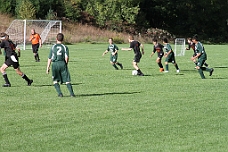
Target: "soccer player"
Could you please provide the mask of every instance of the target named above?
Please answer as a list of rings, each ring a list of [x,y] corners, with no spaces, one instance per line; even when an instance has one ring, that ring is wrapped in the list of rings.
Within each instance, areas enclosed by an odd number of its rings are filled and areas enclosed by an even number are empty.
[[[46,73],[48,74],[50,70],[50,66],[53,61],[52,68],[52,77],[54,86],[58,94],[58,97],[63,97],[63,95],[60,88],[59,81],[62,85],[62,83],[65,83],[70,93],[71,98],[72,97],[75,97],[71,83],[70,74],[68,70],[69,52],[69,51],[68,47],[63,44],[62,43],[64,39],[64,35],[62,33],[58,33],[56,39],[57,43],[52,46],[50,50],[49,57],[48,55],[47,68]]]
[[[41,38],[39,34],[35,32],[35,29],[31,29],[31,35],[29,41],[31,41],[32,45],[32,48],[34,56],[36,62],[40,62],[39,54],[38,53],[39,47],[42,47],[42,42]]]
[[[161,44],[157,42],[159,41],[155,38],[153,39],[152,40],[154,47],[152,52],[150,56],[151,58],[153,56],[156,51],[158,56],[156,60],[156,61],[160,69],[160,72],[163,72],[164,70],[163,66],[161,62],[162,58],[164,54],[163,50],[164,46]]]
[[[121,63],[117,62],[118,54],[118,50],[119,50],[117,46],[118,45],[113,44],[113,38],[109,38],[109,45],[107,49],[102,55],[103,56],[109,52],[111,53],[110,58],[110,62],[115,69],[118,70],[118,67],[116,65],[120,66],[121,69],[123,69],[123,65]]]
[[[175,55],[170,44],[168,43],[168,39],[166,38],[164,38],[163,41],[165,51],[165,55],[164,56],[166,57],[165,62],[165,71],[163,72],[169,72],[169,68],[168,63],[172,63],[175,67],[178,74],[180,71],[177,64],[175,60]]]
[[[0,45],[0,48],[4,48],[5,50],[6,56],[6,60],[1,67],[0,70],[5,81],[5,85],[4,83],[3,87],[11,87],[11,84],[9,80],[7,75],[6,70],[9,66],[13,66],[13,67],[18,75],[19,75],[24,79],[27,81],[27,85],[30,86],[33,82],[34,81],[30,79],[20,70],[19,65],[19,63],[17,54],[12,46],[14,44],[10,44],[13,42],[11,41],[9,41],[9,36],[5,33],[1,33],[0,36],[2,41]]]
[[[142,44],[138,41],[133,39],[135,38],[131,35],[128,40],[130,44],[130,47],[128,48],[122,48],[122,50],[129,51],[133,50],[134,51],[134,55],[135,55],[132,63],[134,68],[137,70],[137,75],[140,76],[144,76],[144,75],[138,66],[138,62],[139,63],[142,56],[143,53],[144,55],[144,48],[143,44]]]
[[[190,50],[191,47],[193,50],[193,57],[197,55],[195,51],[195,45],[192,41],[192,38],[189,38],[187,39],[188,43],[188,48],[187,46],[186,50]],[[197,61],[195,60],[193,60],[194,63],[197,67]],[[204,65],[207,67],[208,67],[208,65],[205,61]]]
[[[207,55],[205,51],[204,47],[201,42],[200,43],[197,35],[194,35],[192,39],[193,43],[195,43],[195,46],[196,56],[191,57],[192,62],[193,61],[197,59],[199,60],[197,60],[197,64],[196,68],[198,71],[202,79],[206,79],[205,78],[203,71],[206,71],[210,73],[209,76],[211,76],[214,70],[213,68],[209,69],[211,68],[203,67],[203,66],[205,62],[207,59]]]
[[[5,38],[8,39],[10,45],[13,51],[14,49],[16,53],[16,49],[17,51],[17,56],[20,57],[21,51],[20,53],[20,49],[21,48],[17,47],[17,45],[13,43],[13,41],[9,39],[9,35],[6,35]],[[8,58],[6,54],[5,50],[4,49],[5,62]],[[19,62],[19,57],[18,60]]]

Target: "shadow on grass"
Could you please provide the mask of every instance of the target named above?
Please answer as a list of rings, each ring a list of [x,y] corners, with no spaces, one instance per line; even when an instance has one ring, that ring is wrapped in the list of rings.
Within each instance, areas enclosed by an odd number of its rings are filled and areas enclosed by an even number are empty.
[[[48,87],[53,86],[53,84],[49,84],[37,85],[33,84],[35,85],[32,84],[32,86],[37,87]],[[72,86],[75,85],[79,85],[83,83],[73,83]],[[60,85],[64,85],[66,84],[62,84]]]
[[[110,92],[106,93],[100,93],[90,94],[86,94],[76,95],[79,96],[83,96],[81,97],[88,96],[98,96],[111,95],[118,95],[127,94],[131,94],[142,93],[140,92]]]
[[[228,67],[224,66],[219,66],[215,67],[212,68],[228,68]]]
[[[206,78],[208,79],[221,80],[228,79],[228,78],[222,77],[213,78],[209,77],[210,78]]]

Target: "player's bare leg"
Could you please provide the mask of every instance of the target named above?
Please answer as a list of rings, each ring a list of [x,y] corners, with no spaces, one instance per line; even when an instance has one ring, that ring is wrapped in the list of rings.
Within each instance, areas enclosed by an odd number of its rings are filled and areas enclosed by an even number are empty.
[[[137,70],[139,76],[144,76],[144,74],[143,74],[138,66],[137,62],[132,61],[134,62],[132,62],[134,68]]]
[[[8,78],[6,71],[6,70],[8,67],[5,63],[1,66],[0,70],[5,81],[5,85],[4,83],[3,87],[11,87],[11,85]]]
[[[26,74],[25,74],[21,71],[19,67],[16,69],[15,68],[16,73],[21,76],[21,77],[27,81],[29,87],[33,82],[33,80],[29,79]]]

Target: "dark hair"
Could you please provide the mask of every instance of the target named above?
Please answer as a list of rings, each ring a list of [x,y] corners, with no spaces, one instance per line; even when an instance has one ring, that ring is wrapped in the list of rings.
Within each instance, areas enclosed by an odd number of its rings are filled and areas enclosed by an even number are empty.
[[[0,33],[0,37],[4,37],[8,35],[5,33]]]
[[[162,40],[166,43],[168,43],[168,39],[166,38],[165,38]]]
[[[59,41],[63,41],[64,39],[64,35],[62,33],[58,33],[57,36],[57,40]]]
[[[193,39],[197,41],[199,41],[198,35],[196,34],[195,34],[192,39]]]
[[[108,38],[111,39],[113,42],[113,38]]]
[[[158,40],[155,38],[152,39],[153,42],[157,42]]]

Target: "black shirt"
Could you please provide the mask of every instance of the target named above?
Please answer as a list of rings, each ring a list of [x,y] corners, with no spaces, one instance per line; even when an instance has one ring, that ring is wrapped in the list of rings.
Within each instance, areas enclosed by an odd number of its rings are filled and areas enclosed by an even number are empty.
[[[16,53],[14,49],[13,51],[12,44],[13,42],[10,40],[2,40],[1,45],[0,43],[0,47],[5,49],[6,56],[9,57],[12,55],[16,55]]]
[[[134,40],[135,41],[130,42],[130,48],[132,48],[134,52],[134,54],[137,54],[135,55],[140,54],[141,54],[140,49],[140,45],[141,45],[138,41]]]

